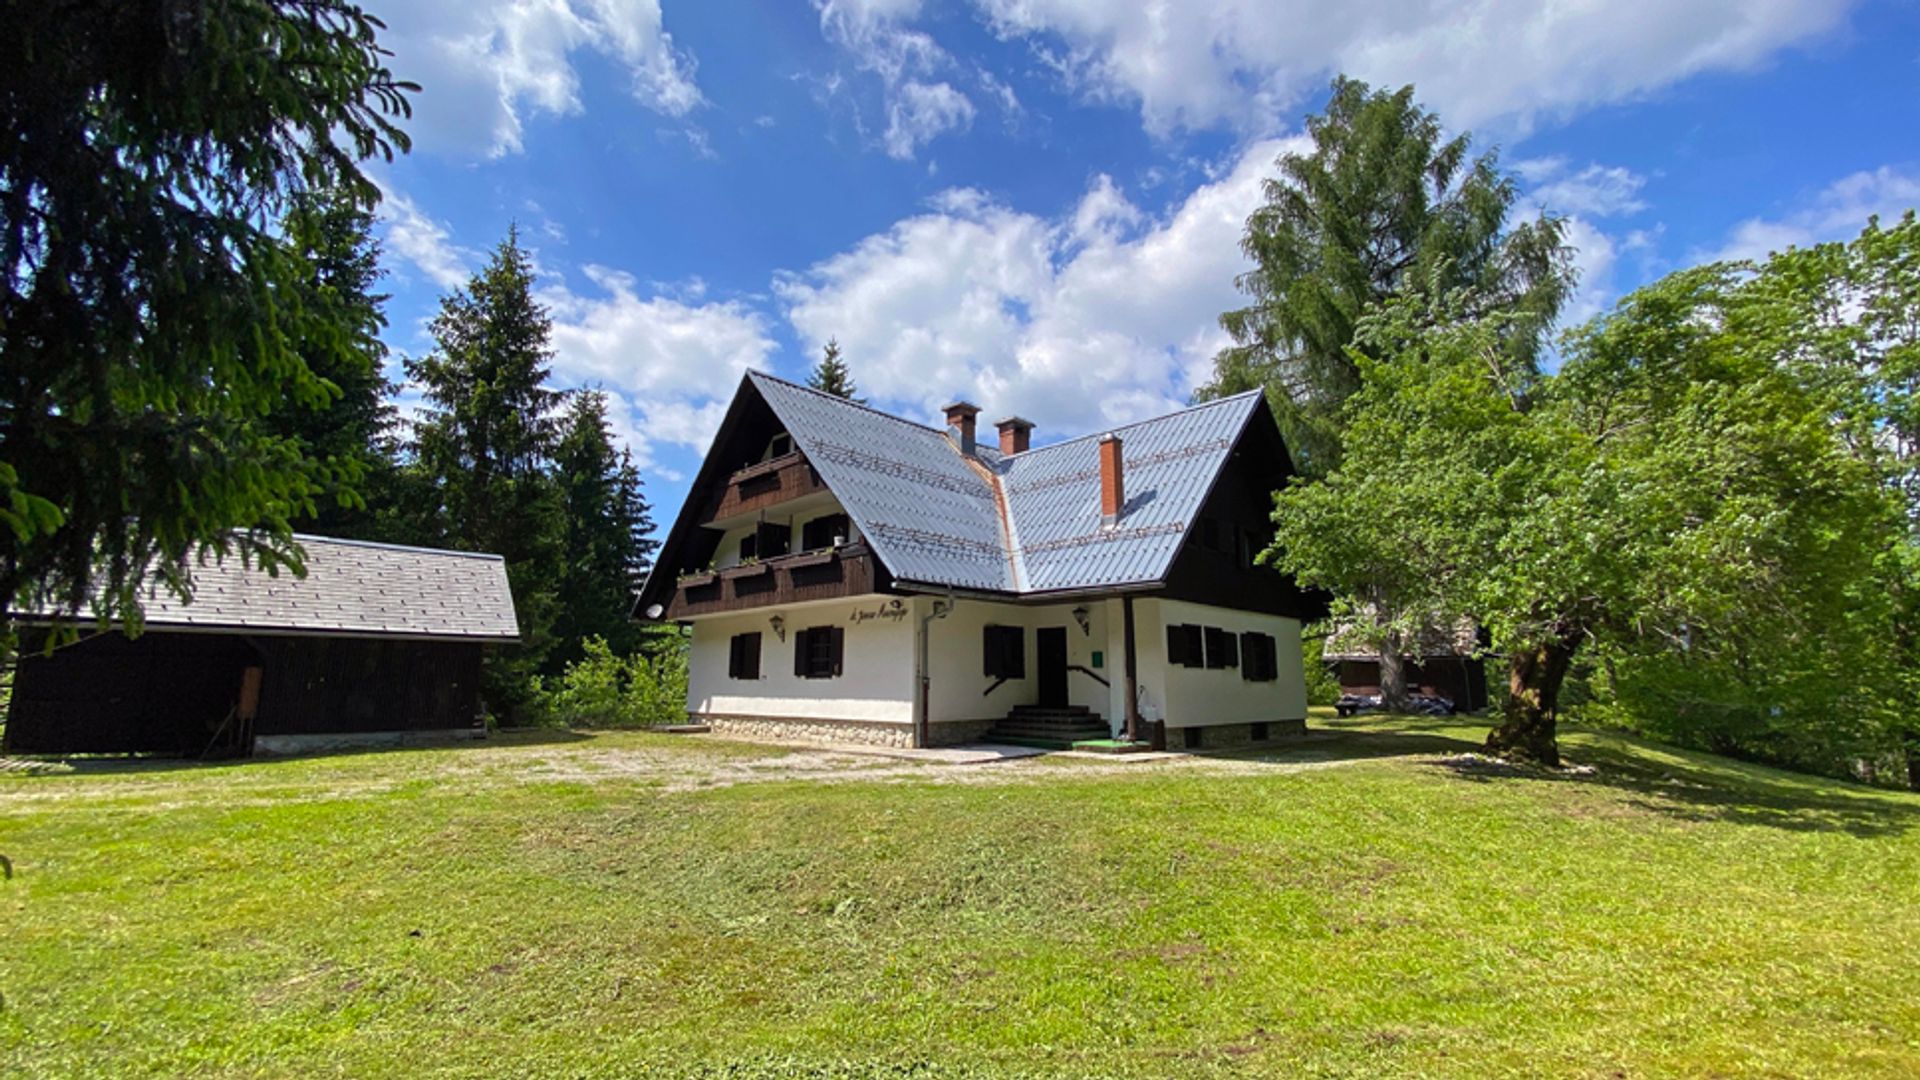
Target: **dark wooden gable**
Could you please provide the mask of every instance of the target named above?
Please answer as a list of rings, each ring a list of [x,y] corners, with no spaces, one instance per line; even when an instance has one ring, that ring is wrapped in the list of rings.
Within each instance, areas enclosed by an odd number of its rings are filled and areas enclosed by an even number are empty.
[[[1186,538],[1169,571],[1161,596],[1204,604],[1290,616],[1307,620],[1324,617],[1328,598],[1316,591],[1302,589],[1289,577],[1252,560],[1272,542],[1272,494],[1297,474],[1270,410],[1263,402],[1254,412],[1187,533]]]

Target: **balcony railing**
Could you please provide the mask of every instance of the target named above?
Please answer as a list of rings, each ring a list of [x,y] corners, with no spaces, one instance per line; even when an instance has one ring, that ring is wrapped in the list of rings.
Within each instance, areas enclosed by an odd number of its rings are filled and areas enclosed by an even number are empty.
[[[715,571],[702,571],[681,575],[666,614],[668,620],[878,592],[883,572],[865,543],[852,543],[837,547],[782,556]]]
[[[795,452],[742,468],[731,475],[726,484],[709,504],[702,520],[703,524],[751,513],[808,495],[828,490],[803,453]]]

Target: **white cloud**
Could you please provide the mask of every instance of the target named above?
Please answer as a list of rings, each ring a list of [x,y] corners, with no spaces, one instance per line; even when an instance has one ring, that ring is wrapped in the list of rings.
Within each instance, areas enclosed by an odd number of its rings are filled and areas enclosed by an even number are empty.
[[[571,116],[583,110],[574,53],[587,49],[611,58],[627,71],[632,97],[648,108],[673,118],[683,117],[704,101],[694,79],[695,61],[664,31],[659,0],[410,0],[381,11],[390,28],[380,39],[394,53],[389,65],[397,77],[421,83],[422,91],[413,97],[415,116],[406,126],[421,148],[458,155],[506,155],[521,150],[525,119],[534,112]]]
[[[385,225],[384,246],[390,251],[408,261],[436,285],[444,289],[452,289],[465,284],[470,274],[469,265],[477,259],[476,253],[453,242],[448,227],[428,215],[406,195],[383,185],[379,216]]]
[[[1920,207],[1920,169],[1884,166],[1875,170],[1857,172],[1839,180],[1817,193],[1807,204],[1778,219],[1749,218],[1737,224],[1719,250],[1698,256],[1702,259],[1758,259],[1791,246],[1805,247],[1822,242],[1852,238],[1865,228],[1868,218],[1876,214],[1889,221],[1908,209]]]
[[[677,296],[640,294],[639,284],[629,273],[591,264],[582,270],[598,291],[587,296],[558,283],[539,288],[536,297],[552,314],[553,370],[560,384],[601,386],[618,397],[628,413],[617,426],[640,461],[650,462],[655,444],[679,444],[702,450],[718,425],[737,382],[747,369],[762,366],[774,347],[763,315],[739,300],[688,302],[704,294],[704,286],[689,286]]]
[[[952,57],[924,32],[908,28],[907,22],[920,13],[920,0],[815,0],[823,35],[850,55],[858,68],[879,77],[887,125],[878,142],[896,160],[913,160],[919,148],[945,132],[969,128],[976,111],[971,99],[948,81],[932,81],[937,73],[956,66]],[[836,96],[842,84],[831,75],[824,85],[829,100]],[[1005,84],[988,84],[989,93],[1002,102],[1012,93],[1000,94]]]
[[[1603,217],[1635,214],[1647,208],[1647,204],[1639,195],[1647,179],[1625,167],[1591,164],[1577,171],[1571,170],[1564,158],[1552,157],[1515,162],[1514,171],[1531,186],[1526,199],[1544,211],[1555,214]]]
[[[1569,217],[1566,222],[1566,242],[1577,249],[1574,262],[1579,276],[1576,288],[1561,313],[1559,323],[1563,327],[1580,326],[1612,305],[1617,293],[1615,270],[1620,251],[1614,239],[1581,217]]]
[[[1199,188],[1161,219],[1144,214],[1105,176],[1096,178],[1078,204],[1056,221],[1017,211],[970,189],[949,190],[931,201],[927,210],[801,272],[778,275],[774,289],[808,352],[837,337],[865,393],[931,417],[950,395],[966,395],[992,411],[1020,412],[1057,434],[1076,434],[1177,407],[1210,372],[1212,356],[1226,339],[1216,324],[1219,313],[1242,302],[1232,280],[1247,266],[1237,244],[1274,158],[1299,142],[1264,141],[1249,147],[1220,178]]]
[[[1702,71],[1752,68],[1783,47],[1835,28],[1851,4],[1845,0],[1561,0],[1466,0],[1460,3],[1390,0],[1386,3],[1326,3],[1319,0],[1192,0],[1178,4],[1137,0],[974,0],[997,35],[1029,42],[1068,86],[1088,99],[1138,107],[1146,127],[1156,134],[1223,125],[1254,133],[1276,130],[1281,113],[1339,70],[1381,85],[1412,84],[1449,124],[1464,127],[1507,118],[1525,126],[1537,115],[1558,115],[1592,105],[1631,99]]]
[[[888,105],[889,124],[882,139],[888,155],[898,160],[912,160],[918,148],[946,131],[967,128],[972,122],[975,111],[969,99],[945,82],[930,85],[916,81],[909,81],[897,89]]]

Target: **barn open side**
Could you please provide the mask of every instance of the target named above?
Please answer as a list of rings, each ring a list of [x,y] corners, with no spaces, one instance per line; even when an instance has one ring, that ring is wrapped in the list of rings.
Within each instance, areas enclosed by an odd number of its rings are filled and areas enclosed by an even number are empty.
[[[51,628],[47,619],[23,618],[21,648],[2,749],[15,754],[138,753],[199,757],[401,743],[422,738],[481,735],[480,668],[486,650],[518,640],[504,566],[499,556],[300,536],[307,575],[270,575],[232,558],[197,568],[191,604],[162,594],[149,599],[144,633],[133,639],[119,632],[95,634],[47,653],[43,647]]]

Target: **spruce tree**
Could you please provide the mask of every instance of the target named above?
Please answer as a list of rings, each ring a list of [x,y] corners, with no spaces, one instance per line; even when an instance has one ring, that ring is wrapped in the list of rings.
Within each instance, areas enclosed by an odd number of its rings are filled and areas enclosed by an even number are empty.
[[[1506,362],[1530,370],[1541,340],[1572,289],[1572,274],[1561,221],[1545,216],[1507,228],[1518,190],[1512,178],[1500,171],[1496,152],[1473,157],[1468,134],[1443,141],[1441,119],[1416,104],[1411,85],[1390,93],[1344,77],[1336,80],[1325,112],[1307,120],[1313,150],[1283,155],[1277,176],[1264,182],[1264,203],[1248,219],[1241,247],[1254,266],[1235,282],[1250,302],[1220,318],[1235,343],[1217,356],[1214,379],[1199,396],[1212,397],[1265,388],[1302,473],[1322,476],[1339,463],[1341,408],[1362,382],[1350,353],[1357,322],[1367,311],[1410,289],[1469,290],[1479,306],[1471,315],[1502,314]]]
[[[554,631],[559,642],[545,664],[551,672],[582,656],[582,642],[594,635],[605,640],[615,655],[631,655],[643,642],[643,630],[631,617],[631,607],[657,544],[649,535],[654,527],[640,477],[628,451],[616,451],[607,417],[608,395],[595,389],[572,394],[555,458],[555,473],[566,515],[563,568],[559,584],[560,608]]]
[[[308,459],[322,464],[331,480],[311,511],[294,518],[295,527],[324,535],[364,539],[385,539],[379,514],[394,499],[395,411],[388,398],[395,388],[383,373],[388,351],[380,336],[387,322],[384,312],[385,294],[373,291],[382,274],[379,243],[371,236],[373,214],[341,191],[308,193],[295,200],[282,229],[302,262],[300,287],[316,333],[297,347],[310,372],[328,384],[326,397],[313,401],[288,399],[278,404],[263,423],[266,430],[295,442]]]
[[[856,397],[857,389],[847,365],[841,356],[841,352],[836,340],[830,339],[824,348],[824,355],[810,374],[807,385],[813,389],[864,405],[865,399]]]
[[[559,432],[554,415],[563,395],[548,386],[550,318],[532,296],[534,278],[529,259],[512,228],[485,268],[443,302],[430,328],[437,347],[428,357],[406,361],[407,374],[422,390],[427,405],[413,426],[411,495],[423,501],[423,539],[458,549],[496,553],[504,558],[520,625],[522,644],[490,658],[482,687],[492,708],[509,714],[526,699],[530,677],[553,646],[565,513],[550,471]]]
[[[276,565],[298,561],[289,537],[293,519],[333,482],[319,464],[255,421],[287,401],[322,401],[328,392],[307,366],[328,338],[301,300],[302,263],[273,225],[294,196],[313,188],[340,188],[364,206],[379,198],[360,162],[405,151],[409,85],[389,73],[379,20],[348,0],[260,0],[221,4],[124,0],[103,4],[12,3],[0,40],[0,363],[0,629],[9,608],[50,602],[134,618],[151,585],[186,595],[197,551],[241,549],[251,559]]]

